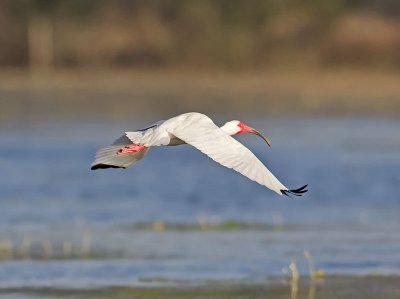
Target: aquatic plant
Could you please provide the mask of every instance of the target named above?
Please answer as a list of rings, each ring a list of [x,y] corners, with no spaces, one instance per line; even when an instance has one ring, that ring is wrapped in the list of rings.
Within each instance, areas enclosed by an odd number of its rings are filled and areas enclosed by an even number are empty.
[[[310,251],[306,250],[304,252],[304,256],[306,257],[309,271],[310,279],[312,280],[316,280],[323,279],[324,277],[324,270],[321,269],[315,270],[313,263],[312,257]]]

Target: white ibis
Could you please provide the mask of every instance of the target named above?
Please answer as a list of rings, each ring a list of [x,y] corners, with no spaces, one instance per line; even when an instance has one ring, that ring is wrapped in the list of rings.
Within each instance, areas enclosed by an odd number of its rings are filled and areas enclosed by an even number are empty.
[[[188,144],[196,148],[208,156],[215,161],[226,167],[231,168],[252,180],[274,191],[280,195],[284,195],[288,196],[293,195],[300,196],[307,191],[307,185],[301,187],[297,189],[289,189],[282,184],[263,164],[251,151],[231,136],[246,133],[256,134],[271,146],[269,139],[256,130],[237,120],[230,121],[219,127],[206,115],[199,113],[192,112],[179,115],[164,121],[160,121],[147,128],[132,132],[127,132],[115,141],[111,146],[103,147],[97,152],[95,160],[91,167],[92,170],[110,168],[126,168],[131,166],[144,157],[151,147],[164,145],[169,146]]]

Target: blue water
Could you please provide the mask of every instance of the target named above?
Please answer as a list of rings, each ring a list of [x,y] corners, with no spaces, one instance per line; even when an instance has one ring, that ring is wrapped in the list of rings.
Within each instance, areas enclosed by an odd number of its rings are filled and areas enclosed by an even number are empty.
[[[301,273],[307,274],[307,262],[302,251],[310,250],[315,266],[329,274],[400,274],[400,121],[393,119],[260,119],[249,123],[263,132],[273,141],[271,149],[256,136],[240,136],[239,140],[249,147],[286,186],[296,188],[308,182],[310,191],[302,198],[284,198],[228,169],[222,167],[189,146],[155,148],[141,161],[131,169],[89,171],[96,149],[111,142],[126,130],[140,128],[154,121],[131,123],[80,123],[2,124],[0,134],[0,240],[7,240],[12,247],[13,255],[0,261],[0,287],[52,286],[81,287],[146,284],[153,279],[168,281],[238,280],[259,281],[268,277],[286,275],[288,264],[295,260]],[[195,224],[199,221],[215,223],[230,219],[247,223],[267,224],[266,228],[235,230],[164,230],[141,229],[134,225],[161,221],[166,224]],[[66,241],[72,246],[75,258],[59,256]],[[52,247],[48,257],[44,257],[43,243],[46,239]],[[93,258],[88,259],[78,255],[86,245]],[[28,242],[28,254],[21,253]]]

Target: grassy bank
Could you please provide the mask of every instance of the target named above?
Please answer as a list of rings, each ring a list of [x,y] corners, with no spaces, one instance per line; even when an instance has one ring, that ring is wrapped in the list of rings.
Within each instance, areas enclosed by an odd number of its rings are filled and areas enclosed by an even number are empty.
[[[166,117],[189,111],[200,111],[214,115],[234,114],[239,116],[246,113],[262,115],[309,116],[331,115],[338,116],[396,116],[400,114],[400,73],[356,70],[321,71],[323,70],[306,71],[234,72],[197,72],[181,70],[157,71],[112,71],[102,70],[47,73],[34,75],[21,72],[4,72],[0,74],[0,121],[22,121],[88,119],[128,120],[149,115]]]
[[[315,281],[311,281],[305,278],[301,278],[295,285],[293,282],[282,280],[273,280],[264,284],[253,284],[226,282],[212,283],[207,283],[200,285],[184,285],[160,286],[159,283],[149,284],[142,287],[119,287],[84,289],[40,288],[24,288],[4,289],[0,290],[0,296],[15,295],[27,295],[31,298],[139,298],[161,298],[165,299],[174,298],[211,298],[215,299],[220,298],[273,298],[278,299],[282,298],[301,299],[305,298],[312,299],[337,299],[342,298],[365,299],[391,299],[399,298],[400,294],[400,277],[368,276],[361,277],[353,276],[329,276],[325,280]]]

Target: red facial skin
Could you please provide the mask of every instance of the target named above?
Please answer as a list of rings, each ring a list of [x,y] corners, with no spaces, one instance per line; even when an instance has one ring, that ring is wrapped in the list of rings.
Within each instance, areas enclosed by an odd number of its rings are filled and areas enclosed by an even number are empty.
[[[135,153],[145,148],[146,148],[146,146],[135,144],[130,144],[118,150],[117,154],[128,154]]]
[[[240,130],[235,134],[250,133],[255,134],[262,138],[268,145],[269,146],[271,146],[271,141],[266,137],[256,130],[248,126],[242,122],[238,122],[240,123],[238,125]]]
[[[248,126],[242,122],[239,122],[238,127],[239,125],[240,131],[235,134],[250,133],[254,131],[254,129]]]

